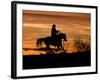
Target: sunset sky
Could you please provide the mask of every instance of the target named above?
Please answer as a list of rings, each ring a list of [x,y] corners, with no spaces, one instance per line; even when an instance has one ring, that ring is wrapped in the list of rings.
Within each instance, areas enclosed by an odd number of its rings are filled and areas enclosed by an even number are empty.
[[[74,47],[73,46],[73,40],[79,38],[83,40],[84,41],[89,41],[90,35],[90,27],[91,29],[90,20],[91,20],[90,17],[91,15],[88,13],[78,13],[62,12],[53,12],[39,11],[23,10],[23,38],[23,48],[29,48],[33,49],[36,48],[36,41],[38,38],[47,37],[45,36],[50,36],[52,24],[56,24],[57,28],[57,30],[60,30],[60,32],[66,33],[67,37],[67,41],[68,40],[65,44],[65,50],[67,47],[68,52],[71,53],[75,51]],[[41,53],[45,54],[46,53],[42,51],[28,50],[23,50],[23,55],[39,55]]]

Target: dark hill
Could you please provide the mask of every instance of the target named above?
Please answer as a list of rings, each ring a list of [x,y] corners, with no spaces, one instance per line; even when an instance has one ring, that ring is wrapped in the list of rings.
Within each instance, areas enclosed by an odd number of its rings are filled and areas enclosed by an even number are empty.
[[[78,52],[80,53],[69,53],[55,54],[46,54],[42,55],[44,54],[40,55],[33,55],[25,56],[24,54],[23,59],[23,69],[29,69],[44,68],[49,68],[64,67],[75,67],[86,66],[90,66],[91,64],[91,57],[90,52],[80,52],[82,53]]]

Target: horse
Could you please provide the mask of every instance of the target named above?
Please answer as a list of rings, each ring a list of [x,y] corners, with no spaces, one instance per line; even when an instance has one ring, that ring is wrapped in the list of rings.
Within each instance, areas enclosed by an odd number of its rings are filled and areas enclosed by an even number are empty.
[[[45,43],[46,47],[47,50],[51,50],[52,51],[52,49],[50,47],[50,45],[54,46],[58,48],[58,50],[60,50],[64,52],[65,52],[65,51],[62,45],[62,40],[65,41],[67,41],[66,36],[67,35],[63,33],[59,33],[55,38],[50,36],[42,38],[37,39],[37,43],[36,41],[37,47],[41,46],[43,42]]]

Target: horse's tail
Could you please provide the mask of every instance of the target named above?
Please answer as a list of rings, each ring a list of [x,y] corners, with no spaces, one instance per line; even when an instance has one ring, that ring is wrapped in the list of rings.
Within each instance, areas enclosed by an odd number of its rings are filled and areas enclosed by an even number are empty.
[[[44,38],[39,38],[36,43],[37,48],[38,47],[42,45],[42,42],[44,42]]]

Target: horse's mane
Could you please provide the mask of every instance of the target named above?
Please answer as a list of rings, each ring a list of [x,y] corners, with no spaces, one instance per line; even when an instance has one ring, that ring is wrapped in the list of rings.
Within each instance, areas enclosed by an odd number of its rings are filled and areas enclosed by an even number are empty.
[[[67,35],[64,33],[59,33],[59,35]]]

